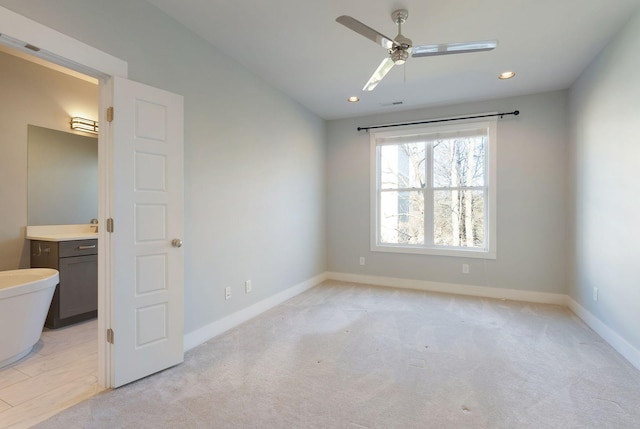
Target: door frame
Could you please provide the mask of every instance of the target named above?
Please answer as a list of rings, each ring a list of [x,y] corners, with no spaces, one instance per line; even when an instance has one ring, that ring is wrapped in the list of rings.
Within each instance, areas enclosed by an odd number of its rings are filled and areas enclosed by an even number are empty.
[[[108,107],[112,105],[113,93],[112,76],[128,78],[128,63],[39,23],[0,6],[0,43],[28,54],[96,78],[99,83],[99,123],[107,124],[106,112]],[[111,388],[113,362],[110,349],[106,336],[107,328],[111,326],[112,305],[110,292],[113,288],[112,271],[112,255],[115,250],[112,244],[110,234],[106,233],[106,220],[112,212],[113,195],[116,190],[113,185],[113,168],[111,155],[113,148],[113,138],[110,127],[102,126],[98,137],[99,179],[99,193],[98,216],[101,227],[98,233],[98,383],[101,387]],[[26,45],[39,48],[38,52],[26,47]]]

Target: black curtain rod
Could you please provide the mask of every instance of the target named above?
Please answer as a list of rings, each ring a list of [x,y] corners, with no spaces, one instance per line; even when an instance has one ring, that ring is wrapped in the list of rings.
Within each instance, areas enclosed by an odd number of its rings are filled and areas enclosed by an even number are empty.
[[[516,116],[520,114],[519,110],[512,111],[514,112],[509,112],[490,114],[471,116],[450,118],[429,120],[413,122],[400,123],[370,126],[366,127],[358,127],[357,129],[358,131],[374,129],[413,125],[435,123],[479,118],[492,117],[498,116],[502,118],[507,115],[512,115]]]

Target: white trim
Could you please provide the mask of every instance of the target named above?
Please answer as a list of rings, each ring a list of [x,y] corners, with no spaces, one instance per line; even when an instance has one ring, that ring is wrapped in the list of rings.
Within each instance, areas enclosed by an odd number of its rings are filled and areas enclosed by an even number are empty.
[[[332,280],[380,286],[401,288],[479,297],[558,305],[564,306],[570,310],[634,366],[640,370],[640,351],[599,319],[567,295],[563,294],[508,289],[417,280],[374,276],[347,273],[327,272],[326,279]]]
[[[487,259],[497,259],[497,172],[497,118],[486,119],[480,120],[467,120],[457,124],[436,124],[402,127],[398,130],[375,131],[370,133],[370,251],[377,252],[404,253]],[[448,246],[434,246],[432,232],[428,230],[432,227],[433,215],[433,208],[432,203],[425,195],[425,229],[424,233],[425,243],[421,245],[411,245],[380,243],[380,190],[378,186],[381,172],[378,163],[380,155],[379,148],[386,144],[399,144],[379,142],[380,139],[402,136],[439,134],[463,130],[474,130],[478,128],[487,129],[488,140],[485,161],[486,185],[480,188],[486,189],[485,212],[485,247],[480,249],[476,248],[464,248]],[[426,182],[423,192],[429,192],[432,196],[433,186],[431,175],[432,171],[432,149],[428,144],[426,156],[428,160]]]
[[[100,386],[112,387],[113,363],[112,347],[107,341],[106,335],[107,329],[112,329],[114,275],[112,261],[116,250],[112,243],[112,234],[107,232],[107,227],[98,228],[98,318],[98,382]],[[113,211],[112,203],[115,190],[114,181],[113,156],[113,141],[112,130],[110,126],[104,126],[99,134],[98,156],[99,164],[99,194],[98,215],[99,223],[105,226]],[[107,124],[106,112],[107,106],[113,105],[113,80],[110,76],[108,79],[100,79],[99,88],[99,123]]]
[[[327,273],[323,273],[291,287],[259,302],[200,328],[185,335],[184,342],[184,350],[187,351],[249,320],[302,293],[327,280]]]
[[[239,325],[327,280],[342,281],[377,286],[392,287],[488,298],[557,305],[566,307],[575,314],[634,366],[640,370],[640,350],[636,349],[627,341],[567,295],[563,294],[498,288],[386,277],[332,272],[325,272],[255,304],[185,335],[185,352]]]
[[[373,243],[370,249],[373,252],[413,254],[417,254],[437,256],[464,257],[465,258],[492,259],[496,259],[497,257],[495,252],[490,252],[486,250],[482,249],[446,247],[426,247],[396,244],[375,245]]]
[[[127,78],[128,66],[126,62],[39,23],[0,6],[0,25],[1,43],[11,46],[19,50],[80,72],[96,77],[118,76]],[[25,43],[38,47],[40,51],[36,52],[24,47]]]
[[[0,51],[7,53],[11,55],[36,64],[68,75],[85,81],[97,85],[99,84],[99,80],[95,77],[64,67],[39,57],[35,56],[33,51],[26,49],[22,50],[12,47],[15,44],[12,42],[8,42],[6,37],[0,36],[0,40],[4,41],[6,44],[0,43]]]
[[[378,212],[380,211],[379,207],[377,187],[378,179],[380,175],[380,169],[377,162],[378,156],[378,147],[376,143],[375,133],[371,132],[370,135],[370,183],[369,187],[370,199],[370,206],[369,210],[370,218],[370,250],[375,250],[378,239],[378,232],[380,229]]]
[[[567,307],[574,313],[599,335],[634,366],[640,370],[640,351],[591,313],[570,297],[567,297]]]
[[[343,273],[329,272],[327,275],[328,279],[349,282],[381,286],[420,290],[435,292],[481,297],[538,303],[561,305],[566,306],[567,295],[562,294],[519,290],[490,287],[437,282],[418,280]]]

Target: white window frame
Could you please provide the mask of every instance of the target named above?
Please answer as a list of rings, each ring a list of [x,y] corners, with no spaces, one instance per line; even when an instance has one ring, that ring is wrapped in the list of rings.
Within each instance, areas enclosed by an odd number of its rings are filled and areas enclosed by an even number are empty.
[[[497,190],[496,175],[497,147],[497,120],[488,120],[478,121],[470,120],[466,121],[458,121],[454,123],[429,125],[399,127],[392,130],[370,132],[370,193],[370,239],[371,251],[447,256],[471,258],[496,259],[497,251]],[[382,138],[396,137],[421,133],[427,134],[442,133],[486,128],[488,133],[488,141],[486,149],[486,191],[485,248],[475,248],[440,246],[428,243],[421,245],[416,245],[380,243],[380,207],[378,186],[380,179],[380,170],[378,164],[380,143],[376,142]],[[425,242],[428,236],[434,235],[426,230],[433,227],[433,212],[425,217],[431,221],[425,225]],[[432,175],[431,164],[426,174]],[[432,187],[432,180],[427,181]]]

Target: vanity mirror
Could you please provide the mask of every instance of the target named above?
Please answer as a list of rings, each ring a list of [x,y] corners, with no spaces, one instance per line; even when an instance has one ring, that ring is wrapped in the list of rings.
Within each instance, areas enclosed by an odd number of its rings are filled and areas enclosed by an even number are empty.
[[[92,218],[98,218],[98,138],[30,125],[28,125],[28,225],[53,225],[88,224]]]

